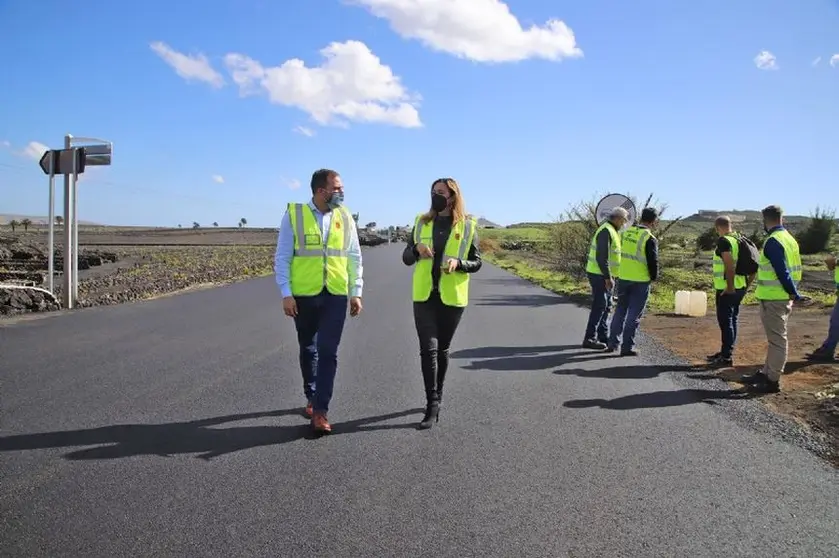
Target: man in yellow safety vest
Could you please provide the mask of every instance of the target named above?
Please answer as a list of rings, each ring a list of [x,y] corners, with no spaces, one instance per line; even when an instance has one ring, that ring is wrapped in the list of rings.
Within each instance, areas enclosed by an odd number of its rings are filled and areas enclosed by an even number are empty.
[[[335,170],[321,169],[313,174],[311,181],[312,200],[306,204],[290,203],[280,225],[275,262],[276,281],[281,292],[284,314],[294,319],[300,351],[299,357],[307,405],[305,411],[316,433],[331,433],[331,427],[327,419],[328,408],[332,395],[337,366],[337,355],[349,303],[351,316],[357,316],[362,308],[363,266],[356,224],[349,210],[343,205],[344,187],[340,176]]]
[[[658,212],[653,208],[649,207],[642,210],[639,224],[632,226],[621,234],[621,259],[618,273],[617,302],[610,328],[607,352],[615,352],[621,343],[620,356],[637,356],[634,346],[635,336],[649,297],[651,282],[657,279],[659,270],[658,243],[651,230],[658,224]]]
[[[622,207],[616,207],[610,213],[607,221],[598,227],[592,238],[586,268],[587,275],[592,291],[592,304],[582,346],[585,348],[601,350],[607,348],[608,334],[608,316],[611,305],[612,291],[621,261],[621,249],[620,232],[628,219],[628,212]]]
[[[762,210],[764,228],[768,235],[762,246],[757,275],[757,285],[755,295],[760,304],[760,315],[768,343],[767,355],[762,370],[739,380],[757,391],[766,393],[779,392],[779,379],[783,373],[788,354],[788,338],[787,334],[788,320],[794,303],[803,299],[796,288],[802,277],[802,266],[798,243],[783,225],[783,211],[778,205],[770,205]]]
[[[716,366],[733,366],[733,352],[737,335],[740,306],[747,290],[754,276],[749,277],[735,274],[740,246],[738,237],[733,229],[730,217],[726,216],[720,216],[715,221],[715,229],[719,236],[712,260],[713,284],[715,295],[716,314],[721,334],[721,351],[707,357],[710,364]]]
[[[829,270],[833,271],[837,297],[836,301],[829,320],[829,328],[827,337],[820,347],[807,356],[808,360],[823,362],[836,362],[835,356],[837,345],[839,345],[839,268],[836,255],[830,255],[824,260]]]

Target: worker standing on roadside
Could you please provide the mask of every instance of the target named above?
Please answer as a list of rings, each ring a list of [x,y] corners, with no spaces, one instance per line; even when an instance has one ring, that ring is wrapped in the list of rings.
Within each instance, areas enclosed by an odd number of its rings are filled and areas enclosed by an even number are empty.
[[[621,261],[621,248],[620,231],[628,219],[628,213],[623,207],[616,207],[610,212],[608,220],[597,229],[592,238],[586,268],[587,274],[592,291],[592,304],[582,347],[600,350],[607,348],[608,336],[608,326],[607,321],[610,308],[612,292]]]
[[[721,333],[721,348],[719,352],[708,356],[708,360],[711,365],[724,366],[733,366],[733,352],[736,341],[740,306],[753,277],[748,277],[735,274],[739,253],[739,239],[732,227],[731,220],[728,216],[719,216],[715,222],[715,228],[719,237],[713,257],[713,286],[715,290],[715,300],[717,320]]]
[[[280,225],[275,261],[276,280],[282,295],[284,314],[294,319],[300,351],[299,358],[307,404],[305,411],[316,433],[331,433],[327,415],[337,369],[337,355],[349,302],[350,316],[358,316],[362,309],[363,266],[357,228],[349,210],[343,205],[344,187],[338,172],[321,168],[313,174],[311,181],[312,200],[306,204],[290,203]]]
[[[658,243],[651,230],[658,224],[658,211],[649,207],[642,210],[639,224],[632,226],[621,234],[621,258],[618,272],[617,303],[611,323],[607,349],[608,353],[616,351],[623,335],[620,356],[637,356],[634,346],[635,336],[645,309],[650,291],[651,282],[657,279],[659,270]]]
[[[835,355],[836,349],[839,344],[839,268],[836,255],[830,255],[825,260],[828,269],[833,271],[837,297],[829,322],[829,328],[827,337],[820,347],[807,356],[808,360],[824,362],[835,362]]]
[[[405,265],[414,265],[412,292],[414,319],[420,347],[420,361],[426,398],[426,412],[418,427],[425,430],[438,420],[444,383],[449,363],[449,350],[455,333],[468,302],[470,274],[480,270],[482,263],[478,247],[477,220],[467,214],[460,187],[454,179],[445,178],[434,181],[431,188],[430,209],[417,217],[402,258]]]
[[[787,329],[793,303],[803,300],[796,288],[802,277],[802,264],[797,240],[783,227],[782,209],[776,205],[770,205],[762,210],[764,228],[769,235],[764,242],[761,252],[757,277],[756,297],[760,304],[760,315],[768,343],[767,356],[762,370],[741,379],[742,383],[752,386],[757,391],[768,393],[779,391],[779,380],[784,371],[788,355],[788,340]]]

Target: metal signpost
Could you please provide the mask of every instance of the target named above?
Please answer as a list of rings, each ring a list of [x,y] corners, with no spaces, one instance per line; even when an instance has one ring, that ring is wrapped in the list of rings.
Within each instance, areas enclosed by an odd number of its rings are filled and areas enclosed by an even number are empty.
[[[67,309],[73,309],[78,298],[78,221],[77,217],[78,199],[78,175],[83,174],[87,166],[110,166],[112,156],[112,143],[96,138],[74,137],[68,134],[64,140],[64,148],[59,150],[49,150],[43,154],[39,162],[40,167],[49,177],[49,227],[48,256],[49,292],[54,293],[55,175],[64,175],[64,281],[62,295],[62,306]],[[74,143],[94,143],[98,145],[74,146]]]

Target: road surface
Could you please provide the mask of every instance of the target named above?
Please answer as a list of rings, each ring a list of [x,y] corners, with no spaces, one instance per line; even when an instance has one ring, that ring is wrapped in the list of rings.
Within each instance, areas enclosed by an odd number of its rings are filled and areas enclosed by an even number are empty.
[[[410,299],[410,270],[400,263],[401,244],[365,250],[365,313],[346,326],[331,416],[335,434],[312,440],[300,410],[302,399],[293,324],[284,318],[272,278],[145,302],[23,321],[0,329],[2,379],[0,439],[0,555],[18,557],[231,556],[304,557],[498,556],[568,557],[623,556],[839,556],[839,475],[810,452],[732,419],[727,407],[754,403],[722,401],[718,387],[686,388],[669,368],[634,358],[607,357],[578,349],[586,311],[488,265],[473,279],[472,300],[457,337],[440,423],[428,431],[415,431],[424,403]]]

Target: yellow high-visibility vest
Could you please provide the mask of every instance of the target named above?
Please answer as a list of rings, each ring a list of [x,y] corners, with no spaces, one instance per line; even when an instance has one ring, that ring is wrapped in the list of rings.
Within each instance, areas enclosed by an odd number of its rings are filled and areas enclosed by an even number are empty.
[[[591,241],[588,260],[586,268],[586,272],[597,275],[602,275],[602,273],[596,259],[597,249],[597,238],[603,229],[607,229],[611,238],[611,244],[609,258],[609,269],[612,277],[618,277],[619,269],[621,262],[621,238],[617,231],[611,223],[607,221],[600,226],[595,232]]]
[[[319,294],[325,286],[329,293],[337,295],[348,295],[349,289],[348,255],[351,237],[352,219],[348,210],[343,206],[333,209],[326,244],[324,245],[322,232],[311,208],[308,204],[288,203],[288,209],[291,225],[294,235],[294,250],[291,265],[290,283],[293,296],[313,296]]]
[[[438,286],[441,301],[448,306],[463,307],[468,306],[470,275],[464,272],[454,272],[452,273],[441,273]],[[466,219],[454,224],[445,247],[444,256],[455,259],[466,259],[474,239],[477,227],[477,220],[468,216]],[[412,294],[414,302],[423,302],[429,299],[433,286],[432,270],[433,264],[433,258],[421,258],[416,262],[413,274]],[[426,223],[421,222],[422,213],[415,218],[414,235],[414,244],[422,244],[433,247],[433,220]],[[445,257],[442,262],[445,266]]]
[[[789,294],[784,290],[769,260],[764,254],[765,244],[762,248],[757,276],[757,286],[755,295],[758,300],[789,300]],[[785,229],[773,231],[766,240],[773,238],[777,240],[783,248],[785,261],[793,282],[797,287],[802,277],[802,264],[798,244],[794,237]]]
[[[723,260],[715,251],[713,257],[713,285],[715,290],[725,290],[727,287],[727,282],[725,276],[725,265]],[[731,248],[731,253],[735,266],[739,255],[739,241],[737,237],[732,234],[723,236],[729,241]],[[735,289],[746,288],[746,277],[735,274],[734,281],[734,285]]]
[[[649,228],[637,226],[633,226],[621,233],[621,256],[618,277],[619,279],[636,282],[649,282],[651,279],[646,257],[645,247],[650,238],[654,238]]]

